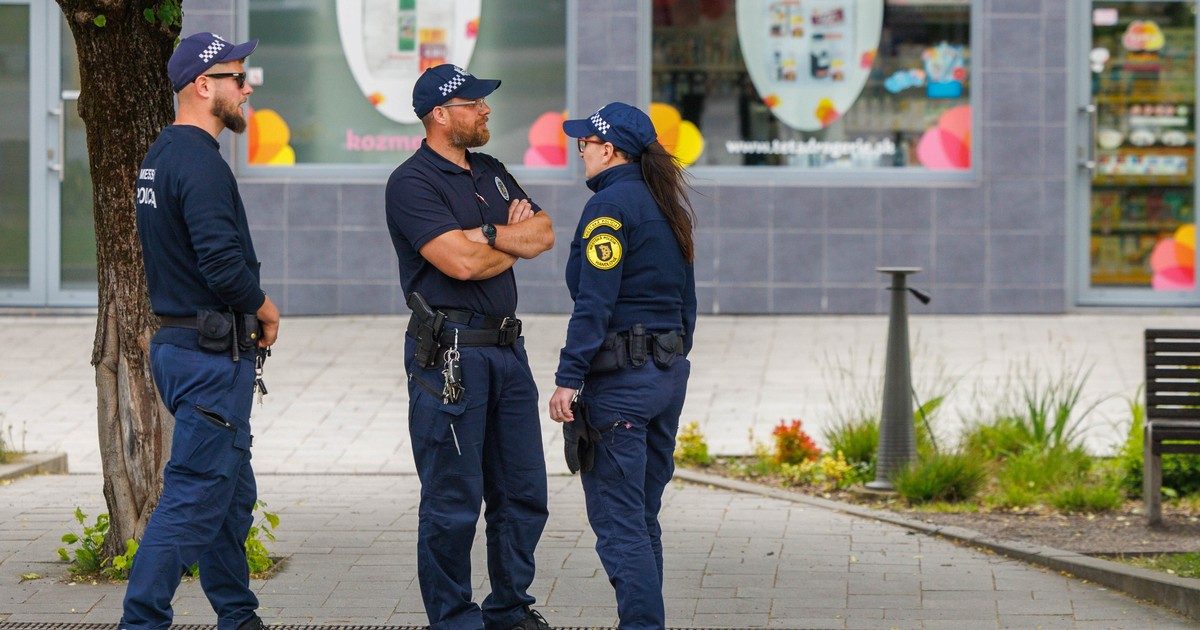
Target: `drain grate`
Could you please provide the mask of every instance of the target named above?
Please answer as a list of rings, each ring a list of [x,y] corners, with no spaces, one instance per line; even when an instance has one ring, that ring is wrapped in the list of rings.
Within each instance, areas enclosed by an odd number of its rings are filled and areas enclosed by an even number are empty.
[[[425,630],[428,626],[420,625],[340,625],[332,624],[280,625],[268,624],[269,630]],[[116,630],[116,624],[86,624],[38,622],[0,622],[0,630]],[[181,625],[172,625],[172,630],[212,630],[212,626],[195,624]],[[601,630],[594,627],[574,626],[568,629],[562,626],[553,626],[558,630]],[[695,628],[673,628],[669,630],[712,630],[712,628],[705,629]]]

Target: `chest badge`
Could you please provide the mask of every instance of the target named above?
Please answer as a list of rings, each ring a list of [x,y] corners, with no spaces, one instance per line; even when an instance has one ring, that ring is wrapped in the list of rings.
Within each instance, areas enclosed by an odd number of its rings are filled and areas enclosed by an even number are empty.
[[[611,234],[603,233],[595,236],[588,241],[586,251],[588,262],[594,267],[601,270],[611,270],[619,263],[622,257],[622,248],[619,240]]]
[[[498,191],[505,201],[510,201],[510,194],[506,186],[499,176],[494,179],[496,187]]]

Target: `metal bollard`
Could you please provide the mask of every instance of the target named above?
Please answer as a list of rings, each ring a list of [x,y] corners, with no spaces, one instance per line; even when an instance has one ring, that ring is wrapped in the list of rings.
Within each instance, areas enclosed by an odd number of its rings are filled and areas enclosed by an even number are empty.
[[[878,267],[877,272],[891,274],[891,303],[885,367],[883,395],[876,464],[876,479],[865,486],[874,490],[894,490],[889,477],[909,463],[916,455],[909,348],[906,298],[909,291],[924,305],[931,300],[930,295],[906,286],[906,276],[922,271],[915,267]]]

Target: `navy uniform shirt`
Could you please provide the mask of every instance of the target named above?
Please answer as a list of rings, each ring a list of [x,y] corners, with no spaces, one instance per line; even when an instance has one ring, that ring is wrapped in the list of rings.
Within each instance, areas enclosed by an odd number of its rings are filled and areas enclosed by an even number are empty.
[[[227,308],[246,313],[255,313],[266,298],[259,285],[259,265],[252,243],[246,216],[233,173],[219,152],[219,144],[207,131],[193,125],[170,125],[164,129],[149,150],[140,168],[136,185],[136,206],[137,222],[152,309],[156,314],[177,317],[193,317],[199,309],[223,310]],[[188,331],[193,340],[196,332]]]
[[[671,226],[651,195],[637,162],[610,167],[588,180],[587,185],[596,193],[586,204],[572,242],[566,272],[566,283],[575,303],[556,375],[557,386],[579,389],[592,360],[608,332],[628,331],[634,324],[642,323],[648,331],[680,331],[684,333],[685,353],[690,351],[696,318],[696,300],[693,265],[685,260]]]
[[[474,281],[461,281],[446,275],[419,254],[419,249],[435,238],[452,230],[478,228],[485,223],[506,225],[510,200],[528,197],[500,161],[488,155],[467,151],[466,155],[470,169],[464,169],[438,154],[423,141],[417,152],[398,167],[389,178],[385,194],[387,223],[398,259],[399,273],[404,295],[417,291],[434,308],[464,309],[495,317],[513,316],[516,312],[517,296],[514,273],[511,268],[489,279]],[[535,213],[541,210],[531,202]]]

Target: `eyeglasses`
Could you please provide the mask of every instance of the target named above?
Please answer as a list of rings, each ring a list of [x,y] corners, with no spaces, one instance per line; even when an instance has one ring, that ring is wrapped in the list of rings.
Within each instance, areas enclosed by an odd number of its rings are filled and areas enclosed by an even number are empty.
[[[486,105],[484,97],[463,102],[455,103],[446,103],[439,106],[442,107],[474,106],[478,110],[482,110]]]
[[[247,73],[243,72],[229,72],[227,73],[219,73],[205,74],[201,76],[217,79],[218,78],[234,78],[236,82],[238,89],[244,89],[246,80]]]
[[[582,154],[587,144],[598,144],[600,145],[607,144],[604,140],[594,140],[583,138],[577,138],[577,146],[578,152]]]

